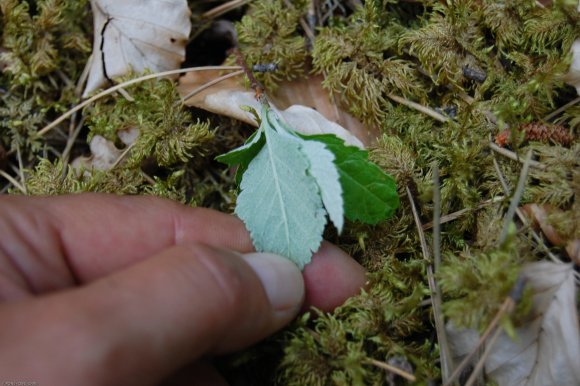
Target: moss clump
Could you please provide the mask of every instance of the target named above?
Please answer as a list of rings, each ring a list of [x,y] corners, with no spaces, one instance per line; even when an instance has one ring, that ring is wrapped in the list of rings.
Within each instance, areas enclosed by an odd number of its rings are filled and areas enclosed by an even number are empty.
[[[19,0],[1,0],[0,5],[0,66],[3,70],[0,76],[0,129],[0,140],[11,150],[20,152],[23,159],[30,160],[40,153],[46,144],[34,134],[57,114],[68,109],[77,99],[75,92],[75,83],[79,78],[91,50],[91,18],[87,0],[76,1],[52,0],[27,1]]]
[[[307,55],[305,38],[300,34],[299,19],[305,15],[307,2],[303,0],[295,1],[274,0],[254,2],[237,27],[239,44],[246,61],[251,64],[276,64],[277,71],[259,74],[258,78],[269,91],[275,91],[280,80],[290,80],[304,74]]]
[[[399,260],[391,257],[382,270],[369,276],[369,289],[358,296],[349,300],[332,314],[318,314],[314,320],[307,314],[286,337],[284,348],[285,355],[280,368],[279,383],[286,385],[378,385],[391,383],[395,377],[373,365],[373,360],[388,362],[407,369],[424,381],[439,378],[439,371],[435,363],[439,353],[430,339],[430,331],[433,327],[430,322],[429,309],[421,304],[430,291],[426,287],[424,262],[419,259]]]

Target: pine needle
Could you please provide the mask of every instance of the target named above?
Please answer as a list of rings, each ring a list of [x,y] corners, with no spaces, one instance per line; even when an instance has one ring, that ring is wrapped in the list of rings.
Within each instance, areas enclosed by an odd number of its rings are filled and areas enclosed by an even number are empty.
[[[150,74],[115,85],[103,91],[79,104],[62,115],[57,119],[39,131],[36,135],[40,137],[44,135],[76,112],[98,100],[119,90],[125,87],[145,81],[157,78],[179,74],[198,71],[219,70],[239,70],[240,66],[206,66],[202,67],[193,67],[181,69]]]

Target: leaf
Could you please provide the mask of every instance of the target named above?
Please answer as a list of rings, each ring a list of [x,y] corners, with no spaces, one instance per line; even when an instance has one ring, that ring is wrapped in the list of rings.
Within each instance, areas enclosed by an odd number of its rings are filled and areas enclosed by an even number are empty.
[[[572,58],[570,67],[568,73],[564,75],[564,80],[569,84],[575,87],[579,96],[580,94],[580,39],[576,39],[572,45],[571,50],[570,48]],[[580,13],[580,3],[579,1],[577,9]]]
[[[236,174],[236,182],[239,184],[243,175],[247,169],[250,163],[262,148],[265,142],[264,132],[261,125],[258,130],[249,137],[245,144],[225,154],[216,157],[217,161],[224,163],[231,167],[239,164]]]
[[[362,148],[365,147],[357,135],[368,143],[375,139],[373,135],[369,138],[367,129],[356,119],[327,102],[323,105],[316,103],[321,100],[320,95],[324,94],[324,99],[328,102],[328,97],[320,85],[316,100],[312,96],[310,87],[304,89],[303,83],[311,83],[310,79],[283,83],[276,94],[272,98],[272,109],[285,120],[288,125],[298,132],[309,135],[320,134],[334,134],[342,139],[348,144]],[[234,118],[255,126],[259,126],[253,116],[240,106],[252,106],[256,111],[261,111],[260,103],[255,99],[255,93],[247,90],[234,79],[228,79],[199,93],[185,102],[186,105],[193,106],[218,114]],[[182,97],[202,85],[220,76],[220,71],[209,71],[202,73],[190,73],[179,79],[178,91]],[[291,92],[293,104],[289,102],[287,94],[282,99],[276,96],[284,92]],[[344,122],[342,126],[334,121],[335,117]],[[332,116],[332,113],[337,111],[338,116]],[[312,82],[320,83],[320,79],[316,79]],[[302,94],[295,90],[303,90]],[[344,129],[348,127],[351,131]]]
[[[314,141],[302,141],[301,150],[308,160],[310,164],[309,173],[315,179],[319,189],[322,201],[330,219],[336,228],[339,234],[342,232],[344,221],[344,208],[342,188],[338,171],[334,163],[335,158],[333,153],[327,149],[323,143]]]
[[[393,178],[384,172],[376,165],[369,161],[367,152],[352,146],[346,146],[342,140],[330,135],[319,135],[317,136],[303,136],[304,139],[323,142],[335,156],[335,163],[339,172],[340,180],[343,189],[344,211],[347,218],[353,221],[359,221],[370,224],[375,224],[391,216],[399,205],[399,200],[396,189],[396,184]]]
[[[241,181],[241,192],[238,197],[235,213],[243,220],[251,235],[254,245],[258,251],[272,252],[288,257],[301,268],[310,261],[313,252],[319,248],[326,220],[321,198],[314,178],[307,173],[309,165],[300,148],[300,143],[275,131],[262,115],[262,127],[266,142],[257,155],[251,162]]]
[[[533,301],[533,310],[526,325],[515,329],[515,340],[510,338],[504,331],[492,347],[491,352],[485,363],[486,374],[501,386],[580,385],[580,367],[577,362],[580,357],[580,338],[576,305],[576,295],[573,264],[537,262],[524,267],[523,273],[534,290]],[[464,355],[473,350],[477,344],[478,336],[476,330],[468,329],[455,331],[447,326],[452,348],[458,356]]]
[[[89,64],[89,74],[83,97],[105,85],[110,79],[128,74],[132,72],[139,73],[148,70],[155,72],[177,69],[185,58],[185,48],[191,30],[190,13],[186,0],[127,0],[123,1],[107,0],[91,0],[94,22],[94,34],[93,51]]]
[[[267,120],[281,135],[285,135],[295,141],[299,141],[301,150],[309,163],[308,173],[315,179],[325,208],[330,219],[333,223],[340,235],[344,222],[344,207],[342,187],[339,174],[336,167],[334,154],[329,150],[325,144],[321,142],[305,140],[310,136],[299,135],[291,128],[281,121],[277,114],[269,110]],[[335,139],[342,144],[342,140],[333,135],[327,135]]]

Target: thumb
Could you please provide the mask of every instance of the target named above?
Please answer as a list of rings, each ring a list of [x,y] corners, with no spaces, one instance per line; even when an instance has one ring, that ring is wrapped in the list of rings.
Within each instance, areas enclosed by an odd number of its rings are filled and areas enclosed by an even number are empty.
[[[33,305],[25,309],[26,302],[12,306],[21,308],[0,315],[16,315],[1,323],[3,329],[9,328],[20,333],[8,337],[17,352],[10,351],[10,358],[0,358],[1,367],[13,371],[19,368],[25,373],[14,373],[15,379],[20,375],[32,376],[38,373],[38,379],[50,384],[51,375],[62,384],[64,379],[72,383],[86,381],[88,373],[98,384],[141,384],[154,383],[185,364],[205,355],[236,350],[254,343],[280,329],[298,313],[304,297],[304,285],[301,273],[293,263],[279,256],[260,253],[242,255],[201,244],[177,245],[138,264],[99,280],[85,287],[29,302]],[[50,358],[50,360],[31,360],[31,353],[39,358]],[[23,329],[23,323],[34,321],[33,325]],[[23,342],[27,343],[29,351],[23,348]]]

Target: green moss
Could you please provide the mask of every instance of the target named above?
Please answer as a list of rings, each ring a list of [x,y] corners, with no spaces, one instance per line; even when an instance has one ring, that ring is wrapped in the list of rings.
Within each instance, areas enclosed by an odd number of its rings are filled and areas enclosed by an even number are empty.
[[[38,0],[34,2],[14,0],[1,0],[0,5],[0,48],[0,63],[6,67],[0,76],[0,88],[7,90],[0,94],[1,103],[0,112],[0,139],[13,150],[19,149],[24,159],[29,160],[40,154],[44,143],[34,134],[58,113],[68,109],[77,99],[74,92],[75,84],[81,73],[90,52],[90,15],[87,1]]]
[[[305,15],[307,2],[302,0],[289,2],[290,6],[283,0],[266,1],[254,2],[237,27],[239,45],[246,60],[249,65],[274,63],[277,67],[276,71],[257,75],[258,79],[262,81],[267,90],[274,92],[281,80],[291,80],[303,74],[306,66],[306,39],[300,34],[299,19]]]
[[[349,300],[332,314],[318,313],[316,319],[306,316],[286,336],[284,343],[284,358],[281,365],[279,378],[282,385],[383,385],[393,376],[371,364],[371,359],[387,362],[395,361],[400,367],[408,366],[421,382],[438,378],[439,372],[435,364],[438,353],[426,334],[431,328],[429,310],[420,304],[428,293],[425,282],[424,263],[420,260],[401,261],[391,258],[382,270],[369,276],[369,290]]]

